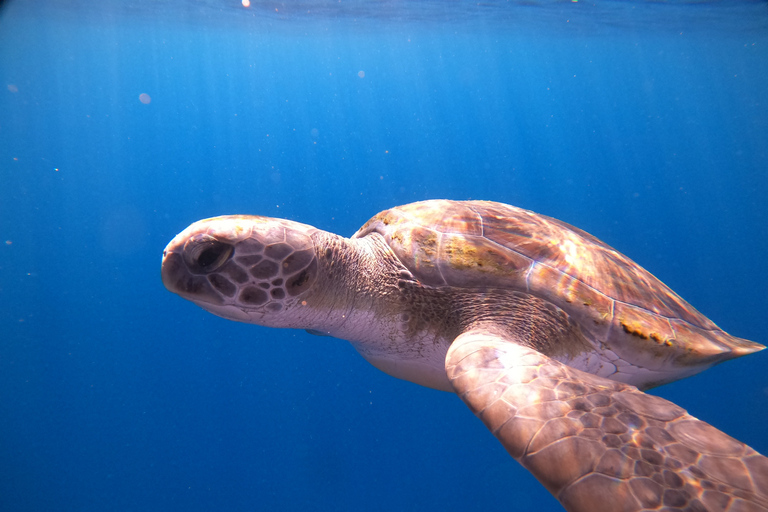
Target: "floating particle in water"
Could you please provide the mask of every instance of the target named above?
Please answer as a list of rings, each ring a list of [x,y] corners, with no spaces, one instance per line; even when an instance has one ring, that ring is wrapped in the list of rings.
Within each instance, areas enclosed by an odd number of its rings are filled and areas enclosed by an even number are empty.
[[[14,93],[18,92],[18,87],[14,84],[8,84],[7,87],[8,91],[12,92],[10,93]]]
[[[250,0],[242,0],[242,5],[247,8],[248,7],[250,6]]]
[[[360,70],[357,74],[360,78],[364,78],[365,76],[365,72],[362,70]]]
[[[149,104],[151,101],[151,96],[145,93],[141,93],[139,96],[139,101],[144,104]]]

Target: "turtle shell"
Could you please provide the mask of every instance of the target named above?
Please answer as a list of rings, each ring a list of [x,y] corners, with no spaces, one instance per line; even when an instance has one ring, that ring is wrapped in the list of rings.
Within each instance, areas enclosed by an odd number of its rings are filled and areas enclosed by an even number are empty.
[[[352,238],[357,238],[379,232],[400,260],[424,286],[475,289],[501,288],[524,292],[549,301],[565,311],[578,322],[585,333],[621,358],[639,365],[654,367],[662,359],[677,366],[697,366],[696,372],[718,362],[760,350],[762,345],[728,335],[650,273],[625,256],[593,236],[562,221],[519,208],[495,202],[434,200],[414,203],[384,211],[370,219]]]

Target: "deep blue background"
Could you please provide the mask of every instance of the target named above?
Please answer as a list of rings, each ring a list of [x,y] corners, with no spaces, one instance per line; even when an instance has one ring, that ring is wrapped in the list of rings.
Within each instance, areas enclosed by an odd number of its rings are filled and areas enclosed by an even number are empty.
[[[326,510],[560,510],[555,500],[511,459],[456,397],[390,378],[371,367],[345,342],[230,322],[214,317],[164,290],[158,274],[164,245],[191,221],[218,214],[247,213],[285,217],[347,235],[383,208],[427,198],[496,199],[554,216],[588,230],[645,266],[730,333],[764,343],[768,298],[768,45],[766,4],[753,2],[712,17],[707,4],[674,7],[624,2],[607,22],[591,4],[551,4],[540,19],[532,6],[503,6],[495,14],[451,17],[427,3],[385,3],[387,12],[268,15],[240,9],[190,9],[191,1],[132,10],[115,2],[56,9],[23,0],[4,4],[0,16],[0,511]],[[763,352],[654,391],[763,452],[768,452],[768,354]],[[635,23],[649,9],[663,9],[646,20]]]

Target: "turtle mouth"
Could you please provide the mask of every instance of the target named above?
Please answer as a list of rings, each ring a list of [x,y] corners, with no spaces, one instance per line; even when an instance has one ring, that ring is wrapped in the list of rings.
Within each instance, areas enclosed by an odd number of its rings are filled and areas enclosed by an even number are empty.
[[[192,301],[196,303],[223,304],[223,298],[213,288],[206,277],[202,275],[191,273],[181,254],[171,251],[165,251],[161,271],[161,275],[163,283],[168,290]]]

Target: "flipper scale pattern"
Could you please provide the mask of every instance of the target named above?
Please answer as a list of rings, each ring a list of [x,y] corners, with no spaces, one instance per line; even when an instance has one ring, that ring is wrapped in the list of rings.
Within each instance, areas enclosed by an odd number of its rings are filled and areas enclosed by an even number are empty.
[[[492,332],[474,330],[459,336],[448,352],[446,363],[447,374],[456,392],[514,457],[527,469],[571,512],[709,511],[747,512],[768,511],[768,459],[710,425],[691,416],[683,409],[664,399],[643,393],[633,386],[609,380],[571,368],[531,349],[505,339]]]

